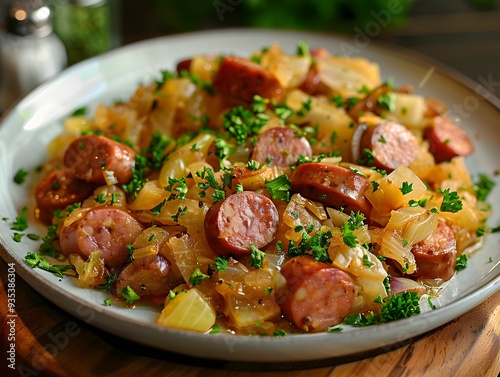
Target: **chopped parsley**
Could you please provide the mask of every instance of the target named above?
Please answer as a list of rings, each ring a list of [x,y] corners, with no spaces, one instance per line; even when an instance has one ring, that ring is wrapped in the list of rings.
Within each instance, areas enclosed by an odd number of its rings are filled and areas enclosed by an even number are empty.
[[[370,181],[370,182],[372,186],[372,192],[373,192],[377,191],[379,187],[379,183],[376,181]]]
[[[53,242],[57,237],[57,226],[55,225],[49,225],[47,228],[47,234],[43,237],[42,238],[42,242],[40,246],[39,247],[39,251],[40,255],[46,255],[51,257],[55,257],[57,255],[58,251],[54,246]]]
[[[244,145],[249,137],[257,135],[262,127],[266,124],[269,118],[266,114],[259,112],[256,113],[246,109],[244,109],[241,105],[228,111],[227,113],[223,114],[224,123],[223,124],[223,128],[228,132],[229,136],[235,139],[238,146]]]
[[[86,107],[81,107],[76,109],[75,109],[71,115],[70,115],[71,117],[82,116],[86,115],[87,109]]]
[[[468,259],[466,255],[464,254],[463,254],[456,259],[455,269],[456,267],[456,272],[459,272],[467,268]]]
[[[220,272],[225,272],[227,268],[228,264],[228,259],[220,256],[219,256],[215,258],[215,265],[216,269]]]
[[[278,199],[286,202],[290,202],[290,197],[291,183],[286,174],[283,174],[269,181],[266,180],[265,185],[266,183],[266,188],[273,199]]]
[[[212,335],[220,333],[221,330],[219,325],[215,324],[214,324],[211,329],[209,333],[210,334]]]
[[[16,218],[11,227],[12,230],[19,231],[23,231],[27,229],[28,227],[27,216],[28,207],[26,206],[22,208],[21,215],[17,217]]]
[[[165,187],[166,192],[167,191],[171,191],[172,193],[168,200],[172,200],[176,198],[176,199],[185,200],[187,192],[188,192],[188,188],[186,184],[186,179],[187,178],[183,177],[179,179],[169,177],[168,180],[169,185]]]
[[[300,56],[310,56],[309,46],[308,46],[307,42],[303,41],[299,41],[297,47],[297,55]]]
[[[396,97],[392,96],[388,93],[384,93],[378,97],[377,102],[380,107],[391,112],[394,112],[396,108]]]
[[[195,268],[189,279],[189,283],[193,286],[200,285],[202,281],[202,280],[210,278],[210,276],[205,274],[201,272],[200,268],[196,267],[198,268]]]
[[[375,265],[373,264],[375,263],[370,262],[369,259],[368,255],[363,255],[362,261],[363,259],[363,265],[369,268],[370,268]]]
[[[263,265],[264,260],[266,256],[265,252],[262,251],[253,245],[250,245],[250,251],[251,251],[249,264],[253,267],[257,269],[261,268]]]
[[[53,265],[47,258],[41,257],[36,253],[28,252],[26,256],[25,255],[25,260],[28,265],[33,268],[39,268],[48,271],[61,278],[63,277],[63,272],[70,269],[72,267],[68,265]]]
[[[129,304],[133,304],[137,301],[140,300],[140,296],[129,286],[128,286],[122,290],[121,293],[124,298]]]
[[[405,195],[413,191],[413,183],[409,183],[406,181],[402,183],[402,187],[399,188],[402,194]]]
[[[249,170],[256,171],[262,169],[264,166],[264,164],[253,160],[249,160],[251,161],[248,161],[246,166]]]
[[[329,262],[330,260],[328,253],[328,249],[332,235],[331,231],[330,230],[326,231],[319,231],[312,235],[312,236],[305,232],[302,233],[302,239],[296,247],[294,241],[290,240],[288,249],[288,253],[290,257],[307,254],[313,256],[316,261],[325,262]]]
[[[214,204],[225,199],[224,182],[220,187],[214,175],[213,170],[205,166],[202,171],[196,171],[195,174],[200,178],[206,180],[206,182],[199,182],[198,186],[201,190],[198,194],[200,198],[204,198],[206,195],[206,190],[210,188],[214,188],[214,192],[212,195],[213,202]]]
[[[438,189],[438,193],[442,193],[444,195],[443,200],[441,204],[440,209],[442,212],[450,212],[455,213],[459,211],[463,208],[463,204],[461,200],[459,200],[459,196],[457,192],[453,191],[454,192],[450,192],[450,188],[448,188],[444,190]]]
[[[156,82],[156,89],[158,90],[162,88],[166,82],[167,81],[175,77],[175,76],[172,72],[165,70],[163,70],[160,72],[161,76]]]
[[[308,99],[302,102],[302,108],[297,111],[297,115],[302,116],[304,116],[311,110],[312,106],[312,100],[313,99],[309,98]]]
[[[473,187],[476,194],[477,199],[480,201],[485,202],[489,194],[493,188],[495,184],[486,174],[480,174],[479,173],[478,180],[474,185]]]
[[[339,108],[343,106],[343,100],[341,96],[340,95],[336,95],[330,99],[330,102],[332,102]]]
[[[436,307],[432,301],[430,300],[433,299],[429,296],[427,300],[430,308],[433,310],[437,309],[436,308]]]
[[[21,168],[16,173],[13,178],[13,180],[15,183],[20,185],[20,184],[24,183],[28,173],[27,171]]]
[[[185,207],[179,207],[176,213],[177,214],[171,215],[171,217],[175,222],[177,222],[179,221],[179,216],[185,215],[188,213],[188,209],[187,206],[183,206]]]
[[[355,236],[353,232],[357,229],[363,225],[363,221],[365,220],[365,216],[359,211],[355,213],[351,211],[350,217],[344,224],[341,229],[342,229],[342,235],[344,243],[353,249],[358,243],[357,236]]]
[[[359,313],[348,316],[344,318],[344,323],[357,327],[373,325],[379,323],[385,323],[414,316],[420,313],[419,297],[417,292],[411,291],[407,291],[401,293],[395,294],[385,299],[376,301],[383,305],[380,312],[380,315],[376,315],[372,310],[365,314]]]

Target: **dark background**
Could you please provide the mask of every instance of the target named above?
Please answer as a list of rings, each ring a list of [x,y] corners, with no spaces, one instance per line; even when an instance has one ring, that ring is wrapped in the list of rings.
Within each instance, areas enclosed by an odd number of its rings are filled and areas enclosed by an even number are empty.
[[[500,82],[500,0],[416,0],[410,1],[400,0],[309,0],[305,1],[289,0],[205,0],[171,1],[157,0],[141,2],[123,0],[121,4],[121,31],[122,44],[126,44],[155,36],[196,30],[237,27],[272,27],[303,30],[314,30],[355,36],[356,30],[363,29],[373,18],[373,12],[380,12],[395,3],[401,5],[404,10],[392,18],[390,22],[375,39],[407,48],[442,62],[476,81],[481,77],[486,78],[490,76],[496,82]],[[500,83],[494,88],[489,88],[500,98]]]
[[[477,82],[483,78],[495,82],[488,89],[500,98],[500,0],[271,0],[123,0],[108,0],[112,6],[112,18],[116,25],[117,46],[159,36],[199,30],[241,27],[264,27],[327,32],[355,36],[357,30],[363,30],[374,18],[373,14],[383,12],[395,4],[403,10],[392,16],[386,26],[372,39],[407,48],[446,64]],[[0,0],[0,19],[4,21],[6,0]],[[57,6],[70,0],[48,0]],[[0,33],[4,25],[0,20]]]

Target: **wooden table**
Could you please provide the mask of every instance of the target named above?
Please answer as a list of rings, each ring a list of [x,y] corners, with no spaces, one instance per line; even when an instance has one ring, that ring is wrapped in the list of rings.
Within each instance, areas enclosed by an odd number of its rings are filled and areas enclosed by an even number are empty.
[[[15,286],[16,312],[16,343],[15,362],[18,369],[13,373],[6,365],[10,330],[7,301],[7,265],[0,257],[0,321],[1,337],[0,376],[138,376],[142,377],[155,376],[204,376],[241,377],[260,376],[286,377],[325,376],[360,376],[379,377],[412,376],[496,377],[500,371],[500,291],[474,309],[455,320],[423,336],[393,350],[380,350],[367,354],[339,358],[318,362],[295,364],[253,364],[202,360],[151,349],[127,341],[94,328],[64,312],[30,288],[21,278],[17,277]]]

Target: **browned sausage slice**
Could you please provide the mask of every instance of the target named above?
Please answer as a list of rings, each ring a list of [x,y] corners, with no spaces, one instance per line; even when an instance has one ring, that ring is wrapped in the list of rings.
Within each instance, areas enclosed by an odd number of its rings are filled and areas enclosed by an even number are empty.
[[[208,211],[205,218],[204,225],[207,239],[211,247],[218,255],[239,257],[245,255],[250,254],[250,244],[260,249],[268,245],[274,238],[278,227],[279,217],[277,209],[273,202],[265,196],[251,191],[244,191],[242,192],[233,194],[222,201],[212,206]]]
[[[453,157],[460,156],[465,156],[471,154],[474,150],[472,142],[466,132],[455,124],[448,116],[438,116],[433,119],[433,125],[425,130],[424,137],[429,141],[430,151],[434,156],[437,163],[445,161],[450,161]]]
[[[284,127],[275,127],[265,131],[260,135],[251,155],[251,159],[259,162],[266,163],[270,166],[287,167],[296,164],[300,155],[307,157],[312,157],[312,149],[307,139],[296,135],[296,131],[290,128]]]
[[[417,140],[413,134],[404,126],[397,123],[387,121],[376,125],[369,126],[366,131],[362,134],[360,142],[360,154],[362,159],[366,159],[365,148],[373,152],[373,162],[364,160],[363,164],[372,165],[378,168],[391,172],[400,165],[409,166],[415,159],[419,151],[419,145]]]
[[[135,152],[129,147],[119,142],[100,135],[85,135],[74,140],[67,148],[64,158],[65,165],[71,169],[76,177],[83,180],[99,184],[107,184],[104,175],[104,171],[112,171],[119,184],[127,183],[132,177],[132,168],[135,162]]]
[[[60,240],[61,249],[64,255],[68,256],[72,253],[76,253],[81,255],[86,260],[91,253],[97,250],[100,250],[100,255],[107,267],[113,267],[122,266],[127,260],[129,256],[127,248],[127,244],[133,242],[143,229],[143,225],[127,212],[121,209],[103,206],[104,207],[97,207],[91,210],[81,218],[66,226],[61,227]]]
[[[181,74],[182,71],[190,71],[191,63],[192,63],[192,59],[188,59],[181,61],[177,64],[176,69],[177,73],[180,74]]]
[[[413,246],[412,251],[415,257],[417,267],[417,271],[413,275],[417,277],[428,278],[432,279],[436,278],[440,278],[446,281],[450,279],[455,272],[456,257],[457,253],[456,242],[452,229],[444,223],[439,222],[437,227],[429,237]]]
[[[119,293],[129,285],[137,295],[141,296],[152,295],[160,295],[168,293],[171,288],[169,282],[170,262],[161,254],[158,254],[132,260],[119,274],[116,287],[116,291]]]
[[[276,299],[281,308],[283,315],[297,327],[308,332],[324,331],[329,327],[339,324],[350,312],[355,296],[355,287],[351,277],[343,271],[329,264],[315,261],[311,256],[299,256],[291,259],[283,265],[281,272],[287,281],[287,288],[277,293]]]
[[[250,60],[238,57],[230,56],[223,59],[211,85],[220,93],[241,99],[247,102],[253,102],[253,96],[258,95],[264,98],[273,99],[280,102],[284,93],[282,86],[274,75],[257,64],[250,61]]]
[[[371,185],[367,179],[351,170],[340,166],[317,163],[305,163],[298,166],[295,170],[292,176],[291,185],[293,191],[309,199],[322,202],[327,206],[339,209],[343,208],[345,213],[361,211],[368,219],[371,212],[371,204],[363,194]]]
[[[39,182],[35,189],[35,197],[39,211],[38,217],[46,224],[50,224],[55,210],[61,210],[72,204],[80,202],[84,200],[91,195],[94,189],[94,185],[90,184],[75,177],[68,169],[63,167],[50,173],[43,179]]]

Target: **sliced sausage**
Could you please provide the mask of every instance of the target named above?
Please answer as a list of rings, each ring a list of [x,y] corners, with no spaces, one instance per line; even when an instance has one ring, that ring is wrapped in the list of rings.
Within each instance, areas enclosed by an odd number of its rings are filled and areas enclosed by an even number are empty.
[[[253,102],[253,96],[258,95],[264,98],[273,99],[280,102],[284,93],[283,88],[277,78],[270,72],[266,70],[259,65],[244,58],[230,56],[223,59],[211,85],[220,93],[241,99],[247,102]]]
[[[63,167],[50,173],[43,179],[39,182],[35,189],[35,197],[39,212],[38,216],[45,224],[50,224],[52,220],[54,211],[64,209],[69,205],[83,201],[92,194],[95,186],[79,179],[74,176],[68,169]]]
[[[188,59],[181,61],[177,64],[176,69],[177,73],[180,74],[181,74],[182,71],[190,71],[191,63],[192,63],[192,59]]]
[[[81,255],[86,260],[93,251],[99,250],[102,258],[108,267],[115,267],[124,265],[129,258],[129,254],[127,248],[127,244],[133,242],[143,229],[143,225],[127,212],[119,208],[102,206],[94,208],[87,213],[81,218],[66,226],[63,226],[60,233],[60,241],[61,249],[64,255],[68,256],[72,253],[76,253]]]
[[[287,280],[286,288],[277,292],[276,299],[281,308],[283,315],[299,329],[309,332],[323,331],[342,322],[345,317],[349,314],[355,297],[355,286],[351,277],[345,272],[326,263],[316,261],[310,256],[299,256],[291,259],[282,266],[281,273]]]
[[[430,236],[412,247],[412,252],[415,257],[417,267],[417,271],[413,275],[417,277],[428,278],[432,279],[436,278],[440,278],[444,280],[448,280],[454,275],[455,271],[456,258],[457,254],[456,241],[452,229],[444,223],[439,222],[436,228]]]
[[[312,149],[307,139],[296,135],[296,131],[287,127],[275,127],[267,130],[259,136],[258,140],[254,147],[251,157],[251,159],[262,163],[266,163],[270,166],[287,167],[296,164],[300,155],[307,157],[312,157]]]
[[[348,112],[351,117],[357,121],[360,115],[361,115],[365,112],[375,112],[378,105],[378,98],[383,94],[391,91],[391,88],[387,84],[383,84],[373,90],[349,109]]]
[[[459,127],[447,116],[438,116],[434,118],[432,126],[425,129],[424,136],[429,142],[430,151],[433,155],[437,163],[448,161],[457,156],[466,156],[472,153],[474,149],[471,140],[465,131]]]
[[[100,135],[85,135],[74,140],[67,149],[64,158],[64,163],[74,174],[78,178],[90,182],[101,184],[107,184],[103,171],[112,171],[119,184],[127,183],[132,177],[132,171],[135,161],[135,152],[128,146],[119,142]]]
[[[118,294],[129,285],[137,295],[141,296],[154,295],[162,295],[168,293],[171,287],[169,277],[170,269],[170,262],[161,254],[157,254],[133,260],[121,271],[118,277],[116,285],[116,290]]]
[[[204,222],[206,237],[212,249],[220,256],[229,256],[238,257],[249,254],[251,251],[250,246],[253,245],[259,249],[268,245],[274,238],[278,227],[279,217],[277,209],[273,202],[265,196],[251,191],[245,191],[233,194],[222,201],[214,205],[208,210]]]
[[[324,203],[326,206],[338,209],[343,208],[345,213],[361,211],[368,219],[371,212],[371,205],[363,193],[372,186],[367,179],[351,170],[340,166],[317,163],[305,163],[298,166],[294,171],[291,181],[292,191],[300,194],[306,198]]]
[[[372,153],[373,161],[363,161],[363,164],[372,165],[378,168],[391,172],[400,165],[409,166],[415,159],[419,151],[419,145],[417,140],[413,134],[403,125],[392,122],[386,121],[376,125],[368,126],[365,132],[361,135],[360,144],[360,154],[362,159],[367,159],[364,150],[369,149]]]

